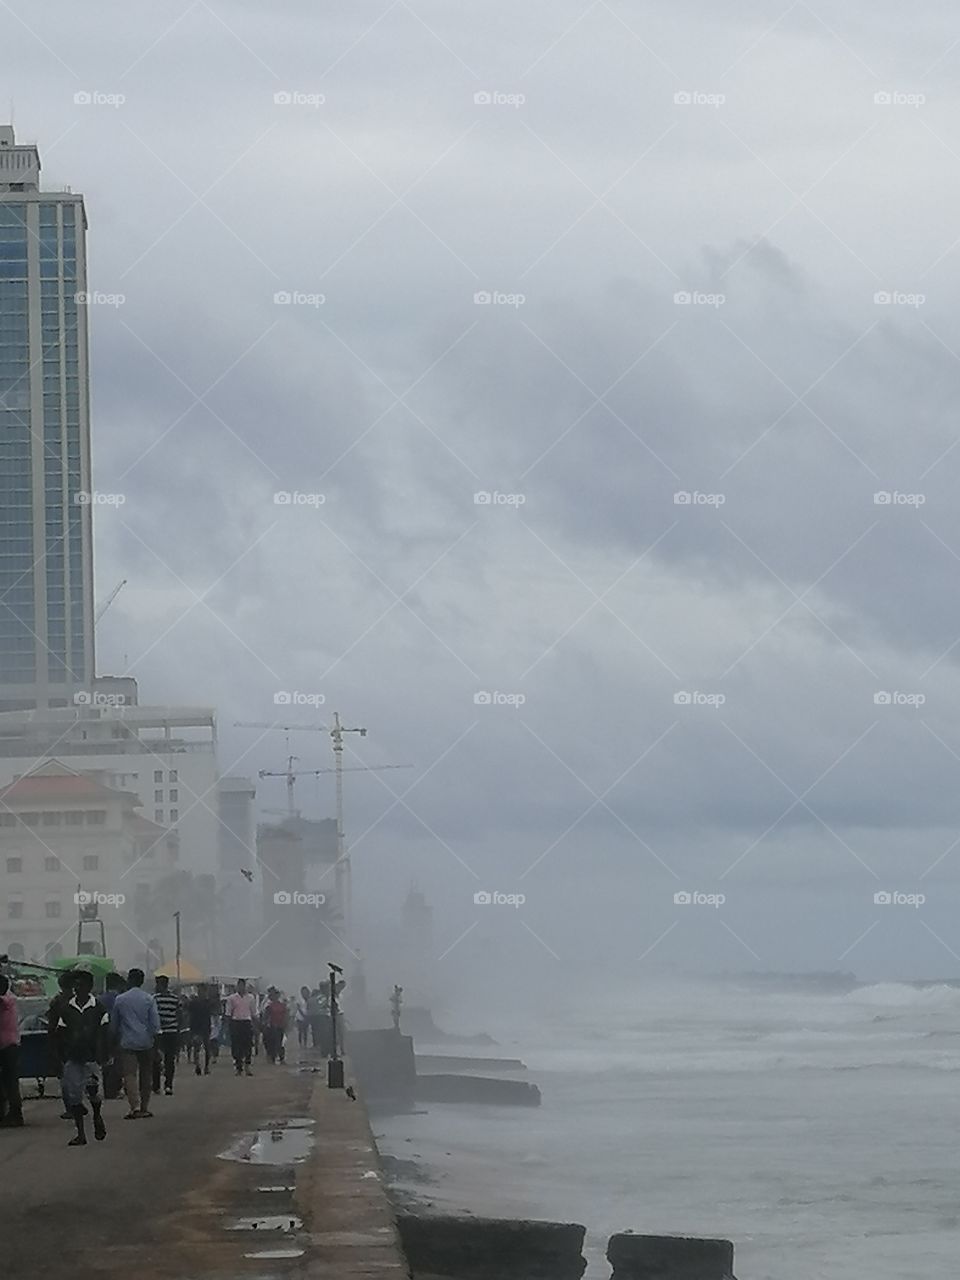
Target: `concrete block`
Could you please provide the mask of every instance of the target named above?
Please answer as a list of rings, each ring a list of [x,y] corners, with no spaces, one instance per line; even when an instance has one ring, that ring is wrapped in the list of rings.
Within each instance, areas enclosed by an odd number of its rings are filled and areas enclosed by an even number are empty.
[[[606,1256],[614,1268],[611,1280],[733,1280],[734,1247],[730,1241],[718,1239],[672,1236],[639,1235],[622,1232],[609,1238]]]

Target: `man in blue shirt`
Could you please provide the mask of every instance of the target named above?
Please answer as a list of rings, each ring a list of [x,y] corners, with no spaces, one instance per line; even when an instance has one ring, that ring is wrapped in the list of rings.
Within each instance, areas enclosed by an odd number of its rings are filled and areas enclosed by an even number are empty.
[[[157,1008],[152,996],[143,991],[144,971],[135,967],[128,973],[128,990],[119,994],[114,1003],[111,1015],[111,1030],[120,1052],[125,1091],[130,1109],[124,1119],[148,1118],[152,1116],[149,1106],[151,1096],[154,1048],[155,1041],[160,1032],[160,1023]]]

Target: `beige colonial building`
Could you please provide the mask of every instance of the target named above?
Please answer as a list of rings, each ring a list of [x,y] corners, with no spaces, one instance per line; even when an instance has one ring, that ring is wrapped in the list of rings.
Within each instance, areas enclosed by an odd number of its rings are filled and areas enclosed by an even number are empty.
[[[134,908],[136,897],[179,866],[177,834],[140,816],[138,795],[106,785],[105,775],[96,771],[78,772],[55,760],[47,760],[0,790],[0,950],[15,958],[42,961],[73,954],[107,954],[122,968],[142,961],[147,942],[137,936]]]

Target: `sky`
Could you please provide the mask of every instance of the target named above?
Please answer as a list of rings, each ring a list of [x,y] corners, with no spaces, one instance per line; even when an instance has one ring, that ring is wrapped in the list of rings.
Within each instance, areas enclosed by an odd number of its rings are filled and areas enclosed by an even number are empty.
[[[0,3],[8,96],[19,140],[39,143],[46,182],[84,192],[89,220],[94,461],[97,492],[123,497],[95,508],[98,598],[128,578],[98,632],[100,672],[135,674],[144,700],[217,705],[224,773],[283,768],[285,735],[233,728],[235,720],[324,724],[334,709],[369,736],[351,741],[351,762],[415,767],[348,778],[347,819],[359,895],[374,931],[417,881],[434,903],[437,971],[502,974],[548,986],[585,967],[599,979],[669,970],[840,969],[887,977],[954,974],[960,964],[960,606],[958,271],[960,20],[937,0],[909,13],[891,3],[633,3],[359,0],[348,6],[215,0],[34,6]],[[304,732],[291,743],[303,770],[330,764],[327,740]],[[306,778],[298,786],[304,812],[329,814],[333,788]],[[259,804],[282,807],[283,781],[263,780]]]

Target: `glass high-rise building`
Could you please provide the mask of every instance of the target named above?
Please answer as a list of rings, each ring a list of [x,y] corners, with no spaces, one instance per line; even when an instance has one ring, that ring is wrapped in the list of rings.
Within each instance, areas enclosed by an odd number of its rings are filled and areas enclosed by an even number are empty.
[[[40,157],[35,145],[16,145],[13,127],[0,125],[0,711],[72,705],[76,692],[90,689],[94,676],[94,633],[90,438],[86,304],[86,218],[82,197],[67,191],[40,190]]]

